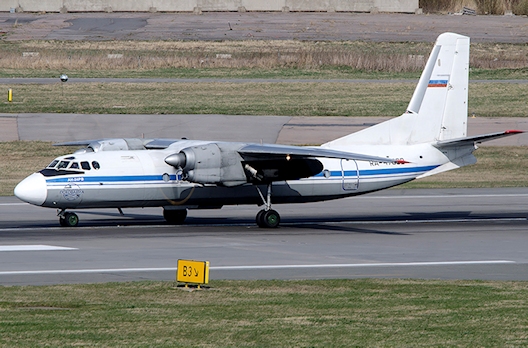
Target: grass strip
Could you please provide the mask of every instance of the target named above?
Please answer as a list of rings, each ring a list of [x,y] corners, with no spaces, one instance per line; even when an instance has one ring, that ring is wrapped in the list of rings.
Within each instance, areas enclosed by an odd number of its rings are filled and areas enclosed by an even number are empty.
[[[116,69],[112,70],[94,69],[39,69],[21,68],[17,69],[7,68],[0,68],[0,78],[57,78],[65,72],[71,78],[177,78],[188,79],[197,78],[212,79],[216,78],[271,79],[367,79],[375,80],[396,79],[406,79],[419,80],[421,70],[407,72],[403,71],[396,72],[377,70],[373,71],[361,69],[356,69],[346,66],[333,67],[329,66],[315,69],[279,67],[266,69],[262,68],[249,68],[245,67],[235,68],[175,68],[137,69]],[[494,69],[470,68],[470,80],[513,80],[528,79],[528,68],[498,68]]]
[[[475,153],[478,160],[477,164],[407,183],[399,188],[477,188],[528,187],[528,174],[524,168],[528,168],[528,153],[525,147],[488,147],[480,147]],[[17,183],[30,174],[43,168],[52,161],[55,157],[71,153],[77,149],[76,147],[54,147],[48,142],[37,142],[15,141],[13,142],[0,142],[0,196],[8,196],[13,195],[13,190]]]
[[[489,188],[512,187],[528,187],[528,176],[525,169],[528,167],[528,152],[526,147],[506,147],[484,146],[473,152],[477,159],[476,164],[413,181],[398,188]]]
[[[210,290],[188,292],[177,289],[174,282],[145,282],[46,286],[0,287],[0,345],[7,347],[51,346],[56,347],[89,346],[122,347],[316,347],[389,346],[393,347],[468,346],[490,347],[523,346],[527,344],[526,328],[528,324],[528,282],[454,281],[394,280],[360,279],[354,280],[276,281],[212,281]]]
[[[399,115],[404,112],[415,88],[415,83],[370,83],[360,84],[327,82],[317,83],[217,83],[213,82],[197,83],[106,83],[64,84],[58,83],[49,85],[17,85],[13,87],[13,102],[0,104],[0,113],[36,113],[47,112],[51,113],[126,114],[211,114],[256,115],[318,116],[362,116]],[[525,102],[528,98],[528,84],[489,83],[469,85],[469,112],[484,117],[523,117],[527,115]]]
[[[114,76],[175,77],[183,72],[187,78],[205,75],[212,77],[268,75],[279,71],[279,77],[290,76],[337,74],[345,78],[366,73],[374,76],[390,74],[420,74],[434,44],[423,42],[317,41],[281,40],[204,41],[51,41],[38,40],[8,41],[0,41],[0,77],[15,77],[30,76],[34,77],[57,76],[64,72],[76,77]],[[526,77],[528,64],[528,46],[520,44],[492,43],[472,43],[471,48],[470,66],[474,69],[489,71],[510,69],[517,78]]]
[[[13,195],[13,190],[17,183],[32,173],[42,169],[52,161],[55,157],[66,154],[71,153],[78,148],[72,147],[73,148],[55,147],[49,142],[35,141],[25,142],[27,141],[13,141],[11,142],[0,142],[0,196],[8,196]]]

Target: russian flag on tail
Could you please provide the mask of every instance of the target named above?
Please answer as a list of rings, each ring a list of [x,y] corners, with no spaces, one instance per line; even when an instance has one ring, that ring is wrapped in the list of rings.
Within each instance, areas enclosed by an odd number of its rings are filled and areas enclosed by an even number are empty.
[[[428,84],[428,87],[447,87],[448,80],[430,80]]]

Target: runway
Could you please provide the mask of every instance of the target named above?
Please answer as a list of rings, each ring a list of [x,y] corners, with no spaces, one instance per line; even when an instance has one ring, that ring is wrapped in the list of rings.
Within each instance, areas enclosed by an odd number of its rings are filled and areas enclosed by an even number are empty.
[[[442,279],[528,280],[528,189],[508,189],[390,190],[364,196],[315,204],[275,205],[282,215],[282,223],[279,229],[260,229],[253,223],[258,207],[249,206],[227,207],[220,210],[190,211],[187,224],[182,226],[165,225],[161,216],[161,209],[126,209],[124,218],[115,210],[78,211],[81,222],[78,228],[60,228],[54,211],[24,204],[11,197],[0,198],[0,285],[78,283],[144,280],[174,280],[178,259],[208,260],[211,265],[211,279],[307,279],[372,277]]]
[[[279,229],[259,229],[254,222],[257,207],[226,207],[220,210],[190,211],[186,226],[171,226],[164,223],[160,209],[125,209],[123,218],[116,210],[78,211],[81,220],[79,228],[60,228],[54,211],[25,204],[12,197],[0,197],[0,285],[32,285],[147,280],[174,280],[178,259],[208,260],[211,265],[211,279],[311,279],[381,277],[394,278],[528,280],[528,189],[508,189],[440,190],[391,190],[356,198],[312,204],[275,206],[282,216],[282,223]],[[176,14],[113,14],[57,14],[0,14],[0,29],[9,41],[34,39],[57,40],[208,40],[252,39],[404,41],[433,41],[439,33],[449,30],[469,35],[474,42],[524,43],[527,31],[524,18],[496,16],[431,16],[312,13],[308,14],[213,13],[200,16]],[[149,122],[146,115],[127,115],[127,122],[114,115],[72,115],[25,114],[1,116],[0,140],[75,140],[80,133],[81,139],[113,136],[114,124],[119,124],[120,137],[170,133],[173,138],[176,128],[188,138],[217,138],[217,133],[210,134],[194,126],[197,116],[181,115],[164,117],[156,115],[157,124]],[[338,132],[351,133],[349,127],[364,127],[373,120],[272,117],[259,118],[259,127],[254,129],[254,117],[206,116],[208,127],[216,132],[218,122],[251,139],[262,139],[266,142],[305,144],[309,131],[336,138]],[[490,127],[501,131],[504,120],[486,120],[483,124],[478,118],[469,120],[471,130]],[[98,30],[116,19],[121,27]],[[515,120],[506,120],[514,125],[503,129],[525,129]],[[63,132],[72,124],[84,132]],[[142,119],[153,128],[145,128],[133,119]],[[327,141],[321,138],[309,138],[313,144]],[[48,83],[53,80],[40,80],[31,82]],[[233,23],[233,30],[225,23]],[[232,141],[233,135],[224,133]]]

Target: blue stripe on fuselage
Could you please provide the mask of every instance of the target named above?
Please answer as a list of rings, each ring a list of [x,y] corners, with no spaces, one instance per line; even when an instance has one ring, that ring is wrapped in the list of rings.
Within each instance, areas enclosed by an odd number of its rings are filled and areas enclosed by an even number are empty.
[[[96,183],[109,183],[132,182],[154,182],[163,181],[163,175],[133,175],[125,176],[121,175],[119,176],[84,176],[64,177],[49,179],[47,179],[47,183],[53,184],[62,183],[69,184]],[[410,167],[374,169],[363,169],[359,171],[359,176],[364,177],[382,175],[398,175],[414,173],[423,173],[434,169],[438,167],[438,165],[431,165],[433,166]],[[330,171],[330,177],[344,177],[356,177],[358,173],[354,170],[348,170],[343,173],[342,171]],[[177,179],[176,175],[172,174],[170,177],[170,181],[176,181]],[[314,176],[318,178],[324,177],[324,173],[322,172]]]
[[[85,176],[65,177],[50,179],[47,180],[47,183],[82,183],[105,182],[126,182],[149,181],[163,181],[163,175],[132,175],[128,176]],[[174,175],[170,175],[170,180],[172,181],[176,180],[176,175],[172,174]]]
[[[359,176],[362,177],[380,175],[396,175],[413,173],[420,172],[426,172],[434,169],[438,167],[438,165],[431,165],[433,166],[410,167],[395,168],[373,169],[364,169],[359,171]],[[354,170],[348,170],[344,172],[344,177],[345,176],[351,176],[355,177],[358,173]],[[343,177],[343,171],[331,171],[329,176],[334,176]],[[322,172],[314,176],[317,177],[323,177],[324,173]]]

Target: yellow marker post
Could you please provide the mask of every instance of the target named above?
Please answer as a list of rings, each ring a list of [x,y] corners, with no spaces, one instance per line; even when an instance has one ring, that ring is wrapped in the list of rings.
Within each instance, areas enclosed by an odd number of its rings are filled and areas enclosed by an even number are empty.
[[[179,259],[177,265],[176,281],[188,284],[189,283],[201,285],[202,284],[208,284],[209,280],[209,261],[203,261],[185,260]]]
[[[8,102],[12,102],[12,89],[9,89],[8,92]]]

